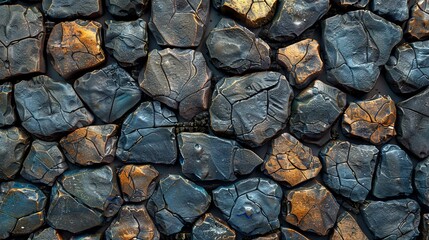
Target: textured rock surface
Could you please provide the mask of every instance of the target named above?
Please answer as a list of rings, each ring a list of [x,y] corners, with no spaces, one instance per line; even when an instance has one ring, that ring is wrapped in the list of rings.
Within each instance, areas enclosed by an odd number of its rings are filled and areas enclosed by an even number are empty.
[[[428,206],[429,206],[429,158],[426,158],[425,160],[418,162],[415,168],[414,177],[414,184],[415,188],[417,191],[417,195],[420,201],[424,204]]]
[[[144,165],[140,166],[136,165],[126,165],[121,168],[118,174],[120,186],[122,191],[124,200],[127,202],[139,202],[143,201],[147,199],[151,196],[155,189],[156,185],[156,180],[159,174],[155,168],[150,165]]]
[[[208,239],[219,240],[235,240],[236,236],[235,231],[232,229],[222,220],[214,216],[210,213],[206,213],[200,219],[196,221],[192,229],[192,240],[204,240]]]
[[[425,0],[416,0],[410,11],[410,18],[409,18],[405,32],[408,35],[412,38],[419,40],[429,37],[429,28],[427,27],[429,23],[429,3]]]
[[[26,155],[27,150],[29,147],[31,139],[24,131],[19,128],[15,127],[11,127],[4,129],[0,129],[0,146],[4,146],[0,148],[0,157],[1,161],[0,168],[0,181],[5,180],[13,179],[20,169]]]
[[[54,229],[50,227],[49,227],[30,235],[29,240],[63,240],[63,239],[59,232]]]
[[[428,240],[429,238],[429,214],[427,213],[426,213],[422,215],[421,222],[421,228],[420,228],[422,236],[421,237],[422,240]]]
[[[330,240],[368,240],[367,236],[365,234],[361,229],[359,225],[351,214],[347,212],[343,212],[343,213],[339,215],[337,219],[337,223],[334,229],[333,233],[330,238]]]
[[[114,16],[120,18],[133,18],[140,17],[144,11],[145,11],[148,6],[150,2],[149,0],[108,0],[107,2],[106,0],[107,8],[108,12]]]
[[[309,239],[297,231],[293,229],[289,228],[282,227],[281,230],[281,239],[284,240],[309,240]]]
[[[369,1],[370,0],[333,0],[333,2],[343,7],[349,7],[364,8],[368,5]]]
[[[280,240],[280,232],[278,231],[274,231],[276,232],[269,233],[265,235],[254,238],[251,240]]]
[[[16,116],[13,104],[13,87],[12,83],[8,82],[5,83],[0,85],[0,127],[11,125],[15,122],[16,118]]]
[[[372,0],[370,6],[371,10],[375,13],[392,21],[401,22],[408,20],[409,16],[408,0]]]
[[[94,18],[102,15],[102,0],[75,0],[71,1],[67,0],[43,0],[42,8],[45,13],[49,18],[58,19],[63,19],[86,18]]]

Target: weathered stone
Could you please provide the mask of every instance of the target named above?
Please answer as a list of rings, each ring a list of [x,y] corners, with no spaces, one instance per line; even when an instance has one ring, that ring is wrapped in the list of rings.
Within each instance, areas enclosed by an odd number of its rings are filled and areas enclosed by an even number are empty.
[[[293,97],[293,92],[286,78],[278,72],[260,72],[242,76],[225,78],[219,81],[216,85],[212,98],[212,103],[210,108],[211,126],[216,133],[232,136],[236,136],[237,140],[252,147],[260,146],[274,136],[285,127],[290,111],[290,103]]]
[[[249,174],[259,165],[264,161],[261,158],[253,152],[240,146],[236,141],[219,138],[218,137],[202,133],[184,133],[186,132],[178,134],[178,143],[180,152],[182,157],[181,162],[182,170],[183,174],[191,179],[200,180],[214,180],[233,181],[237,179],[236,174],[239,175]]]
[[[284,240],[309,240],[308,238],[304,236],[300,233],[293,229],[289,228],[282,227],[281,230],[281,239]]]
[[[418,162],[415,168],[414,179],[414,184],[418,194],[417,195],[420,201],[427,206],[429,206],[429,158],[426,158],[425,160]]]
[[[277,230],[277,231],[261,236],[251,239],[253,240],[280,240],[280,231]]]
[[[149,54],[145,71],[140,73],[139,80],[140,86],[144,92],[156,100],[161,102],[174,109],[178,109],[180,116],[188,120],[192,119],[196,115],[201,112],[207,110],[211,93],[211,72],[207,65],[201,52],[196,51],[189,49],[166,49],[159,51],[154,49]]]
[[[215,206],[220,209],[225,218],[227,218],[229,224],[235,229],[245,235],[254,235],[267,233],[280,227],[278,216],[280,212],[280,204],[282,193],[281,187],[271,180],[262,178],[248,178],[231,185],[218,187],[213,192],[213,198]]]
[[[333,2],[340,6],[345,7],[349,7],[364,8],[368,5],[369,1],[370,0],[333,0]]]
[[[13,179],[20,169],[25,157],[26,153],[31,141],[30,137],[22,130],[16,127],[11,127],[4,129],[0,129],[0,146],[0,180],[6,180]]]
[[[248,29],[241,26],[231,19],[226,18],[222,18],[214,29],[212,29],[206,41],[206,44],[210,58],[215,67],[232,74],[241,74],[245,72],[257,70],[267,70],[270,66],[271,62],[270,55],[270,48],[268,44],[261,39],[256,37],[255,34]]]
[[[104,240],[103,233],[104,232],[99,231],[95,233],[91,233],[91,232],[78,235],[74,235],[69,239],[72,240]]]
[[[121,168],[118,174],[120,186],[122,191],[124,200],[127,202],[140,202],[145,200],[149,198],[155,190],[156,184],[155,180],[156,180],[159,174],[155,168],[150,165],[136,166],[138,165],[126,165]]]
[[[409,16],[408,0],[372,0],[370,6],[371,10],[375,13],[392,21],[401,22],[408,20]]]
[[[429,37],[429,30],[428,26],[429,22],[429,4],[427,0],[416,0],[414,5],[412,6],[410,11],[411,17],[409,18],[405,32],[408,35],[412,38],[419,40],[425,39],[425,38]]]
[[[101,33],[102,26],[99,22],[92,21],[76,20],[71,22],[62,22],[54,26],[47,42],[47,51],[54,69],[63,77],[67,79],[71,78],[82,72],[98,66],[105,62],[105,55],[101,46],[102,42]]]
[[[63,240],[63,238],[59,233],[58,231],[50,227],[49,227],[37,232],[30,235],[29,240]]]
[[[12,83],[8,82],[5,83],[0,85],[0,127],[11,125],[15,122],[16,118],[16,115],[14,110],[13,101],[13,87]]]
[[[330,240],[368,240],[367,236],[365,234],[361,229],[359,225],[351,214],[347,212],[343,212],[342,214],[338,216],[337,221],[337,223],[334,229],[333,233],[330,238]]]
[[[421,226],[420,230],[422,235],[421,236],[421,240],[429,240],[429,213],[426,213],[422,215],[421,222]]]
[[[106,0],[107,8],[108,12],[114,16],[120,18],[136,18],[141,16],[148,6],[150,2],[149,0],[108,0],[107,2]]]
[[[265,158],[265,161],[262,168],[265,174],[271,176],[274,180],[286,183],[289,186],[293,187],[318,175],[322,167],[322,165],[318,157],[313,155],[311,149],[301,143],[291,135],[287,133],[283,133],[271,142],[271,148],[268,152]]]
[[[327,79],[334,84],[340,86],[349,91],[368,92],[373,88],[380,73],[380,66],[384,65],[388,61],[391,50],[402,39],[402,29],[398,26],[366,10],[358,10],[349,12],[343,15],[336,15],[327,19],[322,22],[322,28],[323,48],[325,55],[325,64],[327,72]]]
[[[86,109],[70,84],[60,79],[54,80],[47,76],[43,75],[35,77],[28,81],[22,81],[15,84],[14,95],[17,110],[23,126],[29,132],[41,138],[51,138],[61,133],[75,130],[80,127],[87,126],[93,122],[93,115]]]
[[[235,231],[228,226],[225,222],[209,213],[205,213],[200,219],[196,221],[192,229],[192,240],[204,240],[208,239],[217,240],[235,240],[236,236]]]
[[[301,41],[283,48],[278,49],[277,54],[277,59],[280,65],[284,67],[288,73],[287,77],[293,87],[294,86],[299,89],[301,89],[305,87],[320,74],[322,73],[323,67],[323,63],[320,56],[319,49],[319,44],[316,40],[312,39],[306,39]]]
[[[101,16],[102,12],[102,4],[101,0],[75,0],[71,1],[67,0],[43,0],[42,5],[44,13],[50,18],[55,19],[64,19],[87,18],[93,18]]]

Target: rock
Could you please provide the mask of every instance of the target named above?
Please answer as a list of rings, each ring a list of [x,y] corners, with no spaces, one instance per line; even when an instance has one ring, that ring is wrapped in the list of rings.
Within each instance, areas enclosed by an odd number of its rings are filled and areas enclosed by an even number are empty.
[[[420,41],[422,42],[404,43],[395,48],[394,52],[385,66],[386,72],[386,80],[390,88],[395,92],[399,94],[404,94],[413,93],[429,85],[429,53],[427,50],[429,47],[429,41]]]
[[[402,22],[408,20],[409,16],[408,0],[373,0],[370,5],[371,10],[375,13],[392,21],[398,22]]]
[[[384,65],[388,61],[391,50],[402,38],[402,29],[398,26],[366,10],[350,11],[343,15],[336,15],[327,19],[322,22],[322,44],[325,55],[325,63],[327,74],[327,80],[336,85],[340,86],[348,91],[365,92],[369,92],[374,86],[380,74],[380,66]]]
[[[371,185],[377,157],[379,151],[375,146],[369,145],[362,145],[352,144],[346,141],[335,140],[330,142],[320,150],[320,155],[323,166],[323,179],[326,185],[335,192],[355,202],[363,202],[371,190]]]
[[[205,189],[186,179],[178,175],[169,175],[161,179],[155,192],[148,201],[147,206],[150,215],[154,218],[159,231],[165,235],[169,235],[180,232],[184,225],[188,223],[192,223],[201,215],[209,209],[211,198]]]
[[[237,179],[236,175],[250,174],[255,168],[263,162],[261,158],[253,152],[240,146],[237,142],[202,133],[188,133],[184,132],[179,134],[178,135],[178,144],[181,155],[183,158],[180,162],[182,167],[182,171],[185,176],[191,179],[206,181],[207,180],[212,180],[233,181]]]
[[[278,49],[277,54],[277,60],[281,66],[287,70],[288,74],[287,76],[292,86],[294,86],[299,89],[305,88],[309,83],[322,73],[323,67],[323,62],[321,59],[319,51],[319,45],[317,41],[313,39],[306,39],[301,41],[283,48]]]
[[[87,18],[94,18],[98,17],[102,15],[102,4],[101,0],[76,0],[72,1],[64,0],[43,0],[42,6],[44,12],[49,18],[56,19],[64,19]]]
[[[70,240],[104,240],[105,238],[103,236],[103,232],[97,231],[99,232],[93,233],[91,233],[91,232],[78,235],[75,235],[70,238]]]
[[[429,87],[426,90],[397,104],[398,115],[397,120],[397,140],[408,150],[419,158],[424,158],[429,156],[429,141],[426,140],[429,139]]]
[[[429,158],[427,158],[422,161],[418,162],[415,168],[414,177],[414,184],[416,191],[417,189],[417,194],[418,198],[424,205],[429,206]]]
[[[160,235],[148,213],[143,203],[139,205],[126,205],[122,206],[117,216],[106,231],[106,240],[122,240],[135,239],[156,240],[160,239]]]
[[[174,126],[177,122],[176,116],[173,112],[162,105],[158,102],[143,102],[133,113],[129,114],[123,123],[119,140],[116,154],[119,159],[127,163],[151,163],[174,164],[177,158],[177,149],[176,136],[174,130]]]
[[[44,224],[45,218],[45,207],[47,199],[43,192],[35,186],[30,184],[12,181],[8,182],[4,182],[0,184],[0,239],[5,239],[13,235],[23,235],[28,234],[36,230]]]
[[[262,178],[246,178],[248,179],[241,180],[231,185],[218,187],[212,193],[215,206],[219,209],[232,227],[243,234],[248,236],[252,235],[265,234],[280,227],[280,223],[278,217],[280,213],[280,203],[282,195],[282,190],[274,181]]]
[[[136,18],[140,17],[149,5],[150,1],[148,0],[108,0],[107,2],[106,0],[107,8],[108,12],[114,16],[114,17],[123,18]]]
[[[412,181],[413,164],[406,152],[402,150],[398,145],[388,144],[382,147],[380,153],[380,158],[375,172],[372,191],[374,196],[381,198],[394,197],[398,196],[409,195],[413,192]]]
[[[422,215],[421,222],[421,234],[422,232],[421,240],[428,240],[429,238],[429,214],[427,213],[426,213]]]
[[[122,22],[124,21],[116,21],[110,20],[106,21],[107,28],[105,34],[105,46],[108,52],[111,53],[121,66],[125,67],[129,67],[134,66],[141,64],[142,60],[147,56],[148,48],[148,36],[147,25],[144,20],[139,18],[139,19],[132,21]]]
[[[280,232],[278,231],[276,231],[265,235],[254,238],[251,240],[280,240]]]
[[[420,207],[416,201],[409,199],[399,199],[401,200],[377,201],[371,201],[362,207],[362,215],[368,227],[377,239],[396,239],[400,240],[413,239],[419,235],[419,231],[418,228],[420,220]]]
[[[140,166],[136,165],[126,165],[121,168],[118,174],[120,185],[123,195],[124,200],[127,202],[139,202],[143,201],[147,199],[151,196],[155,189],[156,185],[156,180],[159,175],[159,173],[153,166],[149,165],[144,165]]]
[[[429,30],[427,26],[429,19],[429,5],[427,1],[425,0],[416,0],[414,4],[411,8],[410,13],[411,16],[408,21],[406,26],[405,33],[411,37],[411,38],[419,40],[426,39],[429,35]]]
[[[37,232],[30,235],[29,240],[63,240],[63,238],[58,231],[50,227],[49,227]]]
[[[235,136],[237,140],[249,146],[254,147],[261,146],[285,127],[290,111],[290,104],[293,97],[293,93],[286,78],[278,72],[259,72],[242,76],[225,78],[219,81],[216,85],[212,98],[212,103],[210,109],[210,117],[211,127],[215,133],[230,136]]]
[[[322,165],[318,157],[313,155],[312,150],[308,147],[304,145],[291,135],[288,133],[283,133],[271,142],[271,149],[268,151],[262,168],[265,173],[277,181],[286,183],[286,185],[293,187],[308,180],[316,177],[319,173],[322,167]]]
[[[291,112],[291,117],[289,121],[289,130],[299,139],[306,141],[318,140],[322,138],[335,122],[344,110],[347,103],[346,94],[334,87],[328,85],[319,80],[313,82],[305,89],[296,96],[292,103]]]
[[[261,39],[256,37],[256,35],[248,29],[241,26],[231,19],[226,18],[222,18],[214,29],[212,29],[206,40],[206,44],[211,61],[215,66],[217,68],[229,73],[236,74],[240,74],[251,71],[258,70],[267,70],[270,66],[271,62],[270,55],[270,48],[268,44]],[[229,1],[237,1],[235,0],[226,0]]]
[[[26,8],[20,5],[2,5],[0,8],[0,79],[4,80],[13,77],[29,74],[39,74],[44,73],[46,69],[45,65],[44,52],[45,27],[44,26],[42,13],[35,7]]]
[[[14,95],[17,110],[23,126],[26,130],[38,137],[47,139],[52,138],[61,133],[72,131],[78,128],[89,125],[93,122],[93,115],[86,109],[70,84],[60,79],[54,80],[47,76],[43,75],[34,77],[28,81],[22,81],[15,84]]]
[[[281,230],[281,239],[284,240],[309,240],[308,238],[304,236],[300,233],[293,229],[289,228],[282,227]]]
[[[214,216],[210,213],[205,213],[200,219],[196,221],[192,229],[192,240],[204,240],[208,239],[219,240],[235,240],[236,236],[235,231],[228,226],[224,221]]]
[[[64,78],[69,79],[83,72],[87,71],[100,65],[105,62],[105,55],[101,46],[102,44],[101,32],[102,26],[100,23],[93,21],[76,20],[69,22],[62,22],[54,26],[50,34],[47,44],[47,51],[54,69]]]
[[[211,71],[208,67],[201,52],[196,51],[189,49],[166,49],[159,51],[154,48],[149,55],[145,71],[140,73],[139,80],[140,86],[145,93],[156,100],[161,102],[174,109],[178,109],[180,116],[188,120],[192,119],[197,114],[208,109],[209,101],[211,93]]]
[[[95,125],[78,129],[64,137],[60,140],[60,144],[68,160],[74,164],[78,164],[84,166],[103,163],[112,163],[115,157],[117,140],[118,140],[117,134],[119,126],[114,124],[109,124],[105,125]]]
[[[339,209],[339,205],[332,194],[322,185],[317,182],[313,182],[302,187],[292,189],[285,194],[284,205],[287,209],[285,218],[286,222],[295,226],[304,231],[312,232],[323,236],[327,235],[330,229],[334,227]]]
[[[333,0],[333,2],[342,7],[351,7],[360,8],[364,8],[368,5],[369,1],[370,0]]]
[[[25,157],[31,141],[30,137],[24,131],[19,128],[15,127],[9,127],[11,128],[0,129],[0,147],[0,156],[1,161],[0,168],[0,181],[13,179],[20,169]]]
[[[199,45],[203,35],[207,18],[209,13],[210,3],[208,0],[193,0],[189,1],[185,0],[170,1],[156,0],[152,0],[151,5],[151,16],[149,24],[149,27],[155,38],[157,43],[162,46],[177,47],[187,48],[191,47],[195,47]]]
[[[20,175],[29,181],[36,183],[40,183],[45,184],[49,186],[53,185],[57,177],[63,173],[68,167],[63,154],[60,150],[57,142],[47,142],[40,140],[36,140],[32,143],[30,151],[25,159],[21,170]]]
[[[8,82],[7,82],[0,85],[0,127],[8,126],[13,124],[16,120],[16,116],[13,104],[13,87],[12,83]]]
[[[334,229],[333,233],[330,238],[330,240],[346,240],[350,239],[357,240],[368,240],[367,236],[365,234],[361,229],[359,225],[351,214],[347,212],[343,212],[342,214],[338,216],[337,221],[337,223]]]

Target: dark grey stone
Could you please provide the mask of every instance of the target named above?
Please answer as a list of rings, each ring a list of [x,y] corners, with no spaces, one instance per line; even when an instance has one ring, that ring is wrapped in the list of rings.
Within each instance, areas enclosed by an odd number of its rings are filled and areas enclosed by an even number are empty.
[[[364,8],[368,5],[369,1],[370,0],[333,0],[333,2],[342,7],[346,7],[345,8],[349,7]]]
[[[56,230],[50,227],[44,229],[34,233],[29,236],[28,240],[63,240],[63,239],[59,232]]]
[[[421,222],[421,234],[422,232],[421,240],[429,240],[429,213],[426,213],[422,215]]]
[[[150,2],[150,0],[107,0],[106,3],[108,12],[114,16],[114,17],[123,18],[136,18],[141,16],[148,6]]]
[[[372,0],[370,6],[371,10],[375,13],[392,21],[401,22],[408,20],[409,16],[408,0]]]
[[[424,205],[429,206],[429,158],[426,158],[425,160],[418,162],[415,168],[414,183],[415,187],[417,191],[417,195],[419,199]]]
[[[13,104],[13,84],[9,82],[7,82],[0,85],[0,127],[11,125],[15,122],[16,118],[16,116]]]
[[[101,0],[72,0],[74,1],[66,0],[43,0],[42,5],[44,13],[50,18],[57,19],[64,19],[87,18],[93,18],[101,16],[102,12],[102,4]]]
[[[195,223],[192,229],[192,240],[205,240],[209,239],[218,240],[235,240],[236,236],[235,231],[228,226],[224,221],[214,216],[210,213],[207,213],[197,221]]]
[[[281,230],[281,239],[284,240],[309,240],[309,239],[297,231],[293,229],[289,228],[282,227]]]
[[[0,157],[1,161],[0,168],[0,181],[5,180],[13,179],[19,171],[24,160],[31,141],[30,136],[27,135],[25,131],[17,127],[12,127],[4,129],[0,129],[0,146]]]

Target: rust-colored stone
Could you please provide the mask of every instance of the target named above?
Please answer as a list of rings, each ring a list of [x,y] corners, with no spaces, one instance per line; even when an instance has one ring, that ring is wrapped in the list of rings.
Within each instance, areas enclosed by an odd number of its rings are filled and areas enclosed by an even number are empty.
[[[330,240],[368,240],[367,236],[364,233],[356,221],[351,214],[347,212],[343,212],[338,218],[337,220],[337,224],[332,235],[331,234]]]
[[[407,27],[405,31],[412,38],[420,40],[428,37],[429,35],[429,2],[426,0],[418,0],[411,8],[411,16],[407,24]]]
[[[123,195],[125,201],[130,202],[140,202],[145,200],[149,198],[152,194],[155,188],[156,184],[155,180],[159,175],[158,171],[154,167],[150,165],[136,166],[138,165],[126,165],[120,170],[118,174],[120,185]]]

